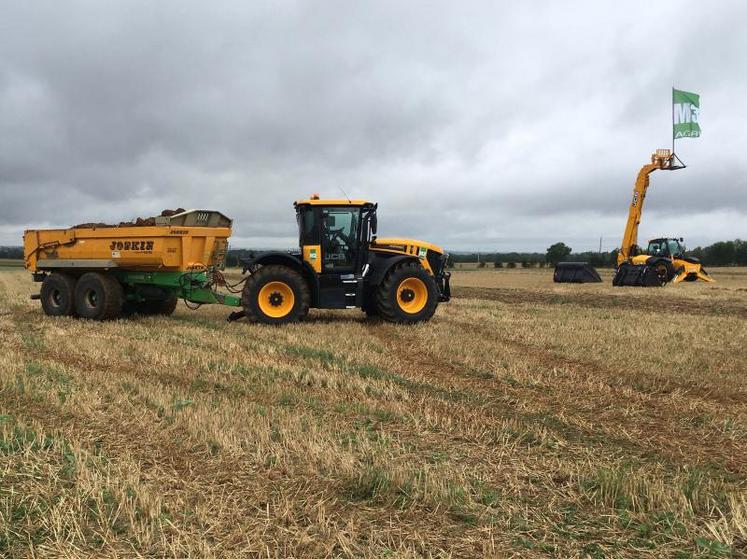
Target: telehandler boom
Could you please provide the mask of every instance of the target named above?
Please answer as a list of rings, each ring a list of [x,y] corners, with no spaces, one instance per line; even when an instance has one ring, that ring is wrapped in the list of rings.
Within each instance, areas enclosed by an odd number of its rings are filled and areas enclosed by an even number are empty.
[[[698,259],[686,256],[682,238],[660,238],[651,240],[646,251],[642,251],[638,245],[638,230],[642,215],[643,207],[649,183],[649,175],[657,170],[676,170],[684,167],[669,149],[655,151],[651,158],[651,162],[642,167],[637,176],[621,246],[617,256],[617,271],[613,281],[614,286],[662,286],[669,282],[694,281],[698,279],[709,282],[714,281],[703,268]]]

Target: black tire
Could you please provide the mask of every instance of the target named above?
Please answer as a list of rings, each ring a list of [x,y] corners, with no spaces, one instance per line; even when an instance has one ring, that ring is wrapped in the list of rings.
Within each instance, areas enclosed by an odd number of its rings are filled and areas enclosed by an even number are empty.
[[[361,309],[366,315],[367,318],[372,319],[379,319],[381,316],[378,309],[376,305],[376,301],[374,301],[370,304],[368,304]]]
[[[670,260],[661,258],[651,258],[646,261],[646,265],[653,270],[653,272],[658,276],[660,286],[664,286],[674,278],[675,274],[674,266]]]
[[[376,292],[376,300],[379,316],[389,322],[410,324],[429,320],[435,312],[438,304],[438,288],[434,279],[418,262],[408,261],[394,267],[389,271]],[[406,308],[408,301],[403,300],[407,294],[407,290],[400,291],[400,287],[404,281],[410,279],[420,280],[426,289],[426,298],[423,307],[415,312],[408,312]]]
[[[134,304],[134,312],[141,315],[155,315],[168,316],[172,314],[175,310],[178,302],[178,298],[175,293],[171,293],[166,299],[156,300],[151,300],[140,302]]]
[[[43,312],[47,315],[52,316],[75,316],[75,291],[76,279],[71,275],[55,272],[46,277],[42,283],[40,295]]]
[[[287,266],[281,265],[267,265],[260,268],[248,278],[242,292],[242,305],[247,318],[253,321],[269,324],[282,324],[296,322],[305,318],[310,306],[310,292],[307,283],[299,272]],[[272,291],[272,285],[283,285],[292,293],[293,299],[291,304],[288,298],[279,291]],[[276,306],[279,312],[284,314],[273,316],[262,310],[263,305],[268,310]],[[260,302],[260,295],[265,287],[268,288],[263,296],[268,296],[267,301]],[[287,313],[283,311],[283,305],[288,305]]]
[[[75,292],[75,305],[77,314],[82,318],[97,320],[106,320],[116,318],[122,314],[124,298],[122,287],[116,279],[103,273],[89,272],[80,277],[76,285]]]

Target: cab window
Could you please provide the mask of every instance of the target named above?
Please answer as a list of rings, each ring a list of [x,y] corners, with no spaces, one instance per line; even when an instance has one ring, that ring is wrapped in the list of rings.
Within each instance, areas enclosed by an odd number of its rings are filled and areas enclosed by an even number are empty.
[[[358,230],[360,219],[360,208],[331,207],[322,209],[322,236],[323,240],[322,263],[324,271],[336,271],[345,272],[352,271],[356,261],[358,242]]]
[[[647,252],[649,255],[656,256],[663,256],[667,254],[667,247],[665,241],[653,241],[649,243]]]

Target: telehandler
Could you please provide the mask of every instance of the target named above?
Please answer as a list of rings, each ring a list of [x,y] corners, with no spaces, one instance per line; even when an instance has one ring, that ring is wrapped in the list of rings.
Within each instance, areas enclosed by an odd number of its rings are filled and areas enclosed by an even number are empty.
[[[255,254],[242,261],[244,278],[231,286],[222,275],[232,221],[219,212],[204,210],[181,211],[118,226],[91,224],[60,230],[29,230],[24,233],[25,264],[42,288],[33,298],[40,299],[45,314],[56,316],[77,316],[99,320],[110,319],[130,314],[172,314],[180,297],[188,306],[213,303],[242,308],[229,316],[229,321],[245,317],[262,323],[277,324],[299,321],[306,316],[310,308],[335,309],[359,308],[368,314],[390,322],[413,323],[431,319],[439,302],[450,300],[449,273],[445,271],[447,255],[441,247],[422,241],[394,238],[376,238],[377,204],[363,200],[321,199],[316,195],[294,203],[299,227],[299,250],[294,252],[271,251]],[[218,291],[223,286],[229,293]]]
[[[646,287],[663,286],[670,282],[675,284],[684,281],[695,281],[699,279],[708,282],[714,281],[704,269],[697,258],[686,256],[682,238],[659,238],[649,241],[647,249],[643,252],[637,244],[638,229],[641,219],[644,201],[649,184],[649,175],[656,170],[676,170],[684,167],[675,154],[666,149],[659,149],[652,155],[651,162],[643,166],[637,176],[622,242],[617,257],[617,270],[613,280],[614,286],[641,286]]]

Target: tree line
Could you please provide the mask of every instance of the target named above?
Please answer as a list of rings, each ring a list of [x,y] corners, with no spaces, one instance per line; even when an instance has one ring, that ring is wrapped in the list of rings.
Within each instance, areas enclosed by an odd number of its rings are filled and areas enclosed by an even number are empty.
[[[495,267],[515,267],[518,263],[523,267],[533,267],[554,266],[558,261],[587,262],[595,267],[615,267],[617,263],[617,249],[607,252],[588,251],[584,252],[573,252],[571,248],[560,241],[548,247],[545,253],[533,252],[490,252],[452,253],[449,258],[451,267],[457,263],[469,263],[480,262],[482,266]],[[747,241],[738,239],[731,241],[720,241],[704,247],[699,246],[686,252],[688,256],[697,257],[705,266],[747,266]]]
[[[596,267],[615,267],[617,259],[617,250],[599,253],[591,251],[574,253],[570,247],[561,242],[552,244],[545,253],[533,252],[494,252],[450,253],[449,264],[479,262],[488,267],[514,267],[518,265],[525,267],[536,267],[553,265],[559,261],[585,261]],[[705,266],[747,266],[747,241],[738,239],[731,241],[720,241],[704,247],[699,246],[689,251],[687,255],[697,257]],[[253,251],[248,249],[229,249],[227,257],[227,266],[238,266],[241,258],[247,258]],[[23,259],[23,248],[15,246],[0,246],[0,259]]]

